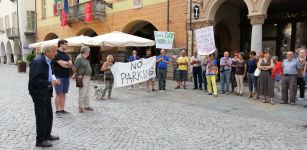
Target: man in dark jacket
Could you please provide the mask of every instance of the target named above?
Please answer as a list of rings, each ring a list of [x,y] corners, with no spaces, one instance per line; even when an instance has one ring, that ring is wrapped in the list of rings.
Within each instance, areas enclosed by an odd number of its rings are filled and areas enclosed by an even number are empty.
[[[59,137],[51,135],[53,115],[52,110],[51,100],[52,94],[52,86],[61,84],[59,81],[52,77],[52,72],[50,63],[55,56],[57,52],[56,50],[56,46],[52,45],[44,45],[42,49],[42,54],[38,55],[31,64],[30,68],[29,79],[28,87],[29,93],[33,99],[36,119],[36,130],[37,134],[36,141],[36,147],[50,147],[53,145],[46,140],[59,140]]]

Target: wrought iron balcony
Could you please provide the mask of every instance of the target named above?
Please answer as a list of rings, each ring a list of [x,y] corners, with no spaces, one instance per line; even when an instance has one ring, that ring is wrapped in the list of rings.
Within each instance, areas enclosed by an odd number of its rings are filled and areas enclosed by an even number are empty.
[[[25,30],[24,34],[27,35],[35,35],[36,33],[36,31],[35,26],[27,26],[25,29]]]
[[[19,37],[18,29],[16,28],[10,28],[6,29],[6,32],[8,39],[14,39]]]
[[[113,7],[112,3],[109,3],[104,0],[92,0],[92,13],[93,19],[97,19],[102,22],[105,20],[106,14],[106,6],[110,8],[114,8]],[[84,3],[80,3],[80,4],[69,7],[68,11],[67,20],[68,24],[76,23],[77,22],[84,21],[85,11],[85,6],[86,2]],[[62,17],[60,14],[60,18],[62,22]],[[63,8],[61,11],[62,12]]]

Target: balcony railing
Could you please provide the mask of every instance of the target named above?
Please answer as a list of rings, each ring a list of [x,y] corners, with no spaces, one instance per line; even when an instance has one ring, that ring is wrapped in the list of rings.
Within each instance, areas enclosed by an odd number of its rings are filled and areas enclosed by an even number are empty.
[[[106,6],[112,8],[112,3],[109,3],[104,0],[92,0],[92,13],[93,19],[97,19],[101,22],[103,22],[105,20],[106,14]],[[67,20],[68,24],[70,24],[76,22],[84,21],[85,11],[85,3],[80,3],[80,4],[69,7],[68,11]],[[60,18],[62,22],[62,17],[60,14]]]
[[[26,35],[34,35],[36,32],[35,26],[28,26],[24,29],[26,29],[24,33]]]
[[[5,32],[5,30],[1,29],[0,30],[0,34],[4,34]]]
[[[16,28],[8,28],[7,30],[6,28],[6,33],[8,38],[10,39],[14,39],[19,37],[18,29]]]

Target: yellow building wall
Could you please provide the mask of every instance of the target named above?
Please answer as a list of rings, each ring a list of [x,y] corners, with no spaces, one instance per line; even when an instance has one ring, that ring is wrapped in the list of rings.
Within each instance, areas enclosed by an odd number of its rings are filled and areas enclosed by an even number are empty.
[[[166,0],[143,0],[142,8],[138,9],[134,9],[133,0],[126,0],[118,1],[113,3],[113,10],[108,9],[106,19],[104,22],[100,22],[97,20],[93,20],[93,22],[86,24],[82,22],[77,23],[73,23],[71,26],[61,27],[60,17],[54,17],[52,10],[52,1],[48,3],[48,11],[46,19],[40,19],[40,10],[38,10],[38,26],[37,41],[41,41],[45,38],[48,33],[53,33],[63,38],[79,35],[83,33],[88,29],[94,30],[98,35],[114,31],[119,31],[128,32],[130,31],[126,31],[128,27],[135,25],[140,21],[145,21],[149,22],[155,26],[159,31],[167,31],[167,4]],[[186,11],[187,3],[183,0],[170,0],[170,31],[175,32],[175,47],[186,47]],[[39,3],[37,6],[41,6]]]

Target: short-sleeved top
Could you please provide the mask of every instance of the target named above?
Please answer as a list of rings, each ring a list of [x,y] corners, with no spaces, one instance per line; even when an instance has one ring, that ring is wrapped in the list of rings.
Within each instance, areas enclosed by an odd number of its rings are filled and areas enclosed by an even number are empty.
[[[167,64],[166,63],[161,61],[162,62],[158,62],[157,65],[158,69],[162,70],[166,70],[167,68]],[[169,61],[169,57],[165,55],[163,56],[159,55],[159,57],[158,55],[156,59],[158,60],[162,58],[163,57],[165,61]]]
[[[206,59],[202,59],[202,64],[201,62],[202,70],[202,71],[206,71],[207,68],[207,64],[208,60]]]
[[[177,61],[179,63],[188,63],[189,61],[188,57],[186,56],[184,57],[182,56],[178,58]],[[179,65],[178,69],[181,70],[188,70],[188,65],[184,64],[185,65]]]
[[[247,62],[247,72],[252,74],[253,73],[254,73],[257,67],[257,60],[255,57],[252,61],[250,58]]]
[[[224,71],[226,71],[231,69],[232,59],[230,58],[222,57],[220,60],[220,65],[226,65],[224,67]],[[228,63],[228,67],[227,65]]]
[[[235,72],[236,75],[244,75],[245,71],[245,67],[246,61],[240,62],[241,61],[237,61],[236,65],[237,65]]]
[[[69,74],[71,69],[69,68],[64,68],[60,66],[60,65],[56,62],[60,60],[64,61],[68,61],[70,60],[69,56],[65,53],[59,50],[57,50],[57,53],[55,57],[52,62],[52,64],[53,74],[57,77],[65,78],[69,78]]]
[[[199,56],[196,57],[194,56],[191,57],[191,62],[196,61],[200,61],[201,62],[201,57]],[[198,64],[193,64],[193,67],[200,67],[201,65],[201,63]]]
[[[216,75],[216,72],[215,71],[217,67],[217,60],[213,60],[212,64],[213,62],[213,65],[210,65],[210,61],[207,61],[207,65],[206,74],[208,76],[212,76]]]
[[[77,56],[75,62],[74,66],[77,70],[76,74],[77,73],[79,75],[84,75],[82,74],[89,76],[91,75],[92,71],[89,61],[90,60],[85,59],[81,54]]]
[[[275,79],[276,74],[282,75],[282,62],[277,62],[271,72],[272,72],[272,77]]]
[[[293,58],[291,60],[285,59],[282,64],[283,73],[287,75],[296,75],[298,73],[299,63],[297,59]]]
[[[132,54],[129,58],[129,62],[133,62],[133,61],[141,59],[140,58],[140,57],[136,55],[136,58],[132,57],[134,56]]]
[[[298,70],[298,76],[301,77],[303,76],[304,70],[306,59],[300,60],[300,58],[298,58],[299,67]]]

